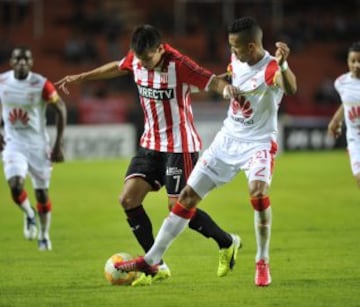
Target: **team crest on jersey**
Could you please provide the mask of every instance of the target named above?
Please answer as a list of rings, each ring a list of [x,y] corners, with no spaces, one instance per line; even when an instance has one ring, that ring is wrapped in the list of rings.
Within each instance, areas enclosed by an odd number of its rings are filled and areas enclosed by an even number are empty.
[[[251,77],[250,83],[251,81],[251,86],[254,90],[257,86],[257,79],[258,78],[254,77],[252,79]]]
[[[235,115],[240,112],[244,118],[248,118],[252,115],[253,111],[251,107],[251,105],[250,101],[246,100],[244,96],[239,96],[241,97],[237,100],[233,100],[231,103],[231,109],[234,115]]]
[[[163,84],[167,84],[168,82],[168,73],[161,72],[160,75],[160,82]]]
[[[36,80],[29,83],[31,84],[29,85],[33,86],[37,86],[40,82],[40,80]]]
[[[28,113],[22,109],[20,108],[14,108],[9,114],[9,121],[14,125],[18,122],[22,123],[25,127],[26,126],[29,120]]]

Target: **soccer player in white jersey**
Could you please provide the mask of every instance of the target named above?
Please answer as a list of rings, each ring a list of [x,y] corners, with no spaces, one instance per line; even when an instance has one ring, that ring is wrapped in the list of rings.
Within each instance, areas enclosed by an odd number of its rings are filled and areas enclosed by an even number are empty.
[[[60,162],[64,161],[63,148],[63,134],[66,123],[66,111],[65,104],[59,96],[53,84],[42,75],[32,72],[33,58],[31,50],[26,47],[16,47],[12,52],[10,62],[12,69],[0,74],[0,104],[2,108],[2,118],[4,125],[4,136],[0,134],[0,151],[2,150],[3,163],[5,176],[9,186],[13,200],[24,213],[24,234],[26,239],[34,240],[38,231],[38,250],[51,250],[51,243],[49,234],[51,221],[51,202],[48,191],[50,182],[52,167],[52,162]],[[46,118],[45,113],[48,106],[55,110],[57,119],[57,130],[56,137],[52,150],[50,146],[50,141],[46,129]],[[35,193],[40,224],[39,232],[37,228],[35,209],[31,206],[28,195],[24,187],[25,179],[29,173]]]
[[[334,85],[341,98],[342,104],[335,113],[329,123],[328,128],[329,133],[335,137],[338,137],[341,133],[343,120],[345,119],[347,145],[352,172],[359,188],[360,188],[360,40],[351,45],[348,51],[347,62],[349,71],[339,76],[335,81]]]
[[[181,190],[185,186],[186,181],[198,158],[198,154],[201,148],[201,140],[195,128],[191,104],[190,94],[193,87],[203,90],[210,90],[226,96],[234,95],[235,88],[209,71],[201,67],[192,60],[161,40],[160,32],[152,25],[140,25],[134,29],[131,39],[131,49],[122,60],[109,63],[90,71],[64,77],[56,83],[64,92],[68,93],[67,85],[92,80],[106,79],[123,76],[131,73],[137,86],[141,104],[145,117],[144,131],[140,140],[140,147],[136,155],[132,160],[128,168],[123,189],[119,199],[127,217],[127,221],[139,243],[145,252],[149,250],[154,241],[151,221],[142,204],[147,194],[152,191],[156,191],[165,185],[168,196],[168,202],[170,209],[175,204]],[[197,210],[188,226],[204,236],[215,240],[219,248],[219,259],[218,276],[225,276],[233,266],[240,240],[239,236],[224,232],[203,210]],[[155,280],[165,279],[170,276],[170,270],[165,263],[161,262],[160,269],[155,276]]]
[[[230,67],[232,82],[240,91],[239,97],[231,100],[227,115],[222,127],[209,147],[200,158],[196,165],[170,214],[163,223],[156,238],[153,246],[145,256],[114,265],[119,269],[144,271],[140,277],[133,282],[133,286],[152,284],[152,275],[157,269],[157,265],[170,244],[184,229],[193,214],[198,203],[213,189],[231,181],[240,171],[244,171],[248,181],[248,188],[251,204],[254,209],[254,223],[257,246],[255,282],[256,286],[268,286],[271,282],[269,266],[269,248],[272,216],[270,204],[269,189],[273,172],[275,155],[277,150],[277,116],[279,105],[284,93],[291,94],[295,93],[297,89],[296,79],[287,62],[290,51],[287,45],[282,42],[277,42],[275,56],[271,56],[263,47],[262,38],[262,30],[256,21],[250,17],[244,17],[234,21],[228,32],[228,38],[232,53]]]

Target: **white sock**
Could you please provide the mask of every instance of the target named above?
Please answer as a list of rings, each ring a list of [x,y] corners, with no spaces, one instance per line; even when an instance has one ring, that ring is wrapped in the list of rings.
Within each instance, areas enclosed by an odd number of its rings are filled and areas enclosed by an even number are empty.
[[[26,217],[33,218],[35,216],[35,212],[32,208],[30,203],[29,198],[26,198],[21,204],[20,206],[19,206],[22,211],[28,216]]]
[[[272,212],[271,207],[269,207],[262,211],[254,210],[254,224],[255,232],[257,247],[257,251],[255,259],[256,262],[260,260],[260,259],[264,259],[267,264],[270,258],[269,254],[270,242],[271,232],[272,216]]]
[[[49,239],[49,233],[51,221],[51,211],[44,213],[39,213],[40,226],[39,239],[39,240],[44,239]]]
[[[186,219],[179,216],[171,212],[170,212],[169,216],[165,219],[156,237],[153,245],[149,251],[148,251],[144,257],[144,259],[147,263],[151,265],[158,264],[161,260],[165,252],[176,237],[179,236],[189,223],[190,219]]]

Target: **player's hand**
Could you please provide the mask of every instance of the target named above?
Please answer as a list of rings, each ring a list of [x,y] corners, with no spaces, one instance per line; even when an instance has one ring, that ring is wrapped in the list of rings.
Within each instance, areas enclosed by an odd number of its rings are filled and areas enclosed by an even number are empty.
[[[5,146],[5,142],[4,138],[2,134],[0,134],[0,151],[2,151],[3,150]]]
[[[62,143],[60,144],[55,144],[53,149],[51,153],[51,158],[50,156],[51,161],[56,163],[63,162],[65,160],[64,155],[64,151]]]
[[[330,121],[329,125],[328,126],[328,134],[336,138],[337,138],[341,135],[342,131],[342,121],[339,122],[335,121]]]
[[[275,45],[277,49],[276,48],[275,56],[277,61],[280,67],[285,61],[286,61],[290,53],[290,49],[286,43],[282,42],[276,42]]]
[[[234,86],[230,84],[229,84],[225,86],[223,90],[223,97],[224,99],[228,99],[232,98],[236,99],[240,93],[237,87]]]
[[[79,83],[81,79],[81,75],[68,75],[63,78],[55,82],[54,84],[67,95],[71,94],[70,93],[67,87],[67,85],[74,83]]]

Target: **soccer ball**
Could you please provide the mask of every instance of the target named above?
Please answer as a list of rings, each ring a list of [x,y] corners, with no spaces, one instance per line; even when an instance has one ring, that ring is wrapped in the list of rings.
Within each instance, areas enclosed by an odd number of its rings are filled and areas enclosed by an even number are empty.
[[[124,260],[129,260],[133,257],[130,254],[122,252],[120,252],[113,255],[106,261],[104,269],[105,278],[109,281],[110,284],[115,285],[128,285],[132,283],[138,276],[139,272],[126,272],[119,270],[118,270],[114,267],[114,263],[123,261]]]

